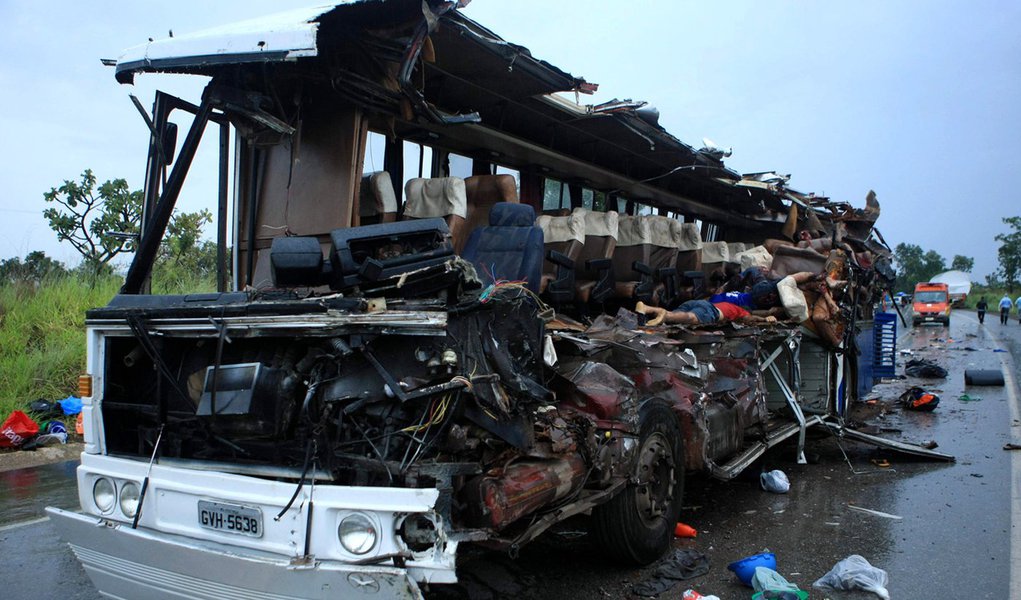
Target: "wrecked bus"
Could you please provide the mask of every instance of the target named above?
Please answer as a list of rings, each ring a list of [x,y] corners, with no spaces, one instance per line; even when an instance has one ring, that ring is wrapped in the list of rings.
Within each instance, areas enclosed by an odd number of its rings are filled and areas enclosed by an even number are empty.
[[[455,583],[458,546],[476,543],[512,552],[564,519],[584,514],[605,554],[626,563],[649,564],[669,546],[688,470],[731,479],[771,447],[795,437],[802,462],[806,428],[825,425],[841,436],[877,440],[842,426],[843,408],[868,385],[872,306],[892,279],[888,249],[873,228],[880,206],[871,193],[864,209],[791,190],[776,173],[741,175],[727,168],[716,148],[695,150],[659,127],[657,111],[641,101],[577,102],[598,87],[536,58],[464,16],[460,2],[356,0],[149,42],[110,62],[121,84],[152,71],[210,78],[198,104],[158,91],[150,113],[136,102],[150,130],[142,233],[120,294],[87,314],[88,373],[81,378],[86,445],[77,474],[81,512],[47,510],[100,592],[116,598],[344,597],[355,592],[391,597],[421,598],[421,586]],[[153,261],[203,134],[218,139],[220,183],[215,201],[218,251],[217,292],[176,296],[146,294]],[[757,275],[783,281],[771,320],[649,326],[637,305],[674,309]],[[887,442],[908,453],[943,456],[914,446]],[[799,273],[812,273],[812,283],[790,284]],[[176,122],[191,120],[179,145]]]

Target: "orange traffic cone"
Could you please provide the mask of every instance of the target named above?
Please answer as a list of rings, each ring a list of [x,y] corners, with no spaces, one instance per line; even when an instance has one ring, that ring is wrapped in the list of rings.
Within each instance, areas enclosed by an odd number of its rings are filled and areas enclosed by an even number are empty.
[[[686,524],[682,523],[677,523],[675,527],[674,533],[675,537],[692,538],[697,537],[697,530],[690,526]]]

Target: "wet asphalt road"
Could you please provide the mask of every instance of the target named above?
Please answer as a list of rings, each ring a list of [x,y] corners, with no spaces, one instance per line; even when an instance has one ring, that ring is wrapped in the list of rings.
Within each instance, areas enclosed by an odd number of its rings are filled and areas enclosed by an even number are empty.
[[[963,370],[970,368],[1001,368],[1001,361],[1016,373],[1016,359],[1021,356],[1021,328],[1016,321],[1002,327],[995,316],[980,328],[973,312],[955,312],[949,331],[941,326],[925,326],[902,333],[898,348],[910,348],[915,355],[934,359],[950,371],[947,380],[902,380],[876,386],[873,396],[879,399],[866,423],[888,430],[883,435],[907,441],[937,441],[940,450],[957,456],[957,463],[919,462],[853,442],[838,442],[824,431],[810,436],[807,451],[811,465],[796,465],[794,446],[779,446],[735,481],[723,483],[700,476],[688,477],[683,520],[700,531],[696,540],[676,540],[677,548],[692,548],[709,556],[711,572],[678,585],[661,598],[677,598],[688,587],[726,599],[749,598],[752,590],[742,587],[725,567],[729,562],[768,548],[777,555],[779,573],[806,589],[846,555],[859,554],[890,573],[888,588],[893,599],[966,598],[1004,599],[1010,597],[1012,515],[1011,480],[1020,481],[1021,453],[1001,449],[1009,441],[1021,442],[1021,426],[1006,387],[964,387]],[[653,570],[620,568],[604,561],[586,538],[584,518],[567,522],[524,549],[515,561],[500,553],[477,551],[466,554],[459,566],[462,585],[428,593],[430,598],[633,598],[629,589]],[[91,600],[99,597],[65,545],[58,542],[50,522],[33,523],[45,505],[76,507],[72,463],[0,473],[0,574],[5,598],[53,598]],[[941,403],[934,413],[893,412],[883,415],[877,410],[911,385],[921,385],[941,395]],[[787,495],[772,495],[758,488],[758,471],[778,468],[787,472],[793,486]],[[869,593],[811,591],[811,598],[876,598]],[[852,511],[850,504],[895,515],[894,519]],[[963,391],[982,400],[966,402],[957,399]],[[993,352],[1001,342],[1012,354]],[[907,357],[898,357],[898,374]],[[873,464],[885,459],[890,467]]]

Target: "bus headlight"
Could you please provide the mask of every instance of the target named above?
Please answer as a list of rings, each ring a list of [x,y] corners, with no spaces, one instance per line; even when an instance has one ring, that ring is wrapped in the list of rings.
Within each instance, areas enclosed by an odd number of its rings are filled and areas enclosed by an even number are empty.
[[[374,524],[367,516],[357,513],[353,513],[341,519],[338,529],[338,538],[344,549],[354,555],[364,555],[375,547],[378,535]]]
[[[119,499],[121,511],[127,518],[134,518],[137,512],[139,502],[140,490],[138,485],[133,482],[127,482],[121,488]]]
[[[109,513],[113,508],[116,501],[116,489],[112,481],[103,477],[99,477],[95,482],[93,488],[93,498],[96,505],[102,514]]]

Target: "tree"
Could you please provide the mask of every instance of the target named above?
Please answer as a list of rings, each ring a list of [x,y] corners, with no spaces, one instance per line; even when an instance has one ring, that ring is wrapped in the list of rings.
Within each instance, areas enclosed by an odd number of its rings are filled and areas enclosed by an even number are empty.
[[[0,284],[27,282],[37,283],[45,279],[66,275],[68,271],[62,263],[45,255],[44,251],[33,251],[28,254],[23,261],[17,257],[0,261]]]
[[[157,264],[184,270],[201,277],[216,272],[216,244],[212,241],[200,239],[203,227],[212,222],[212,214],[204,209],[198,212],[175,214],[168,225],[167,233],[157,258]]]
[[[109,262],[118,255],[134,251],[141,220],[142,191],[129,191],[127,182],[123,179],[114,179],[96,187],[97,180],[90,168],[82,173],[80,182],[65,180],[62,186],[52,189],[44,195],[46,202],[59,205],[44,210],[44,215],[60,241],[70,242],[83,258],[83,268],[94,275],[108,269]],[[157,258],[157,266],[166,265],[201,277],[215,271],[216,244],[201,239],[202,227],[212,221],[212,215],[207,209],[192,213],[175,211],[170,221]]]
[[[945,259],[935,251],[924,251],[919,245],[900,243],[894,249],[894,255],[898,268],[897,272],[898,286],[901,290],[910,292],[918,282],[927,281],[934,276],[946,270]]]
[[[125,179],[108,180],[96,188],[97,179],[90,168],[82,173],[80,182],[65,180],[63,185],[44,194],[45,201],[59,206],[45,209],[43,213],[50,226],[57,234],[58,240],[69,242],[82,257],[86,268],[94,273],[102,271],[114,257],[123,252],[133,251],[132,238],[110,234],[137,235],[141,215],[142,191],[130,191]]]
[[[955,255],[952,260],[950,268],[953,270],[957,270],[970,273],[974,267],[974,260],[973,258],[960,255]]]
[[[1006,234],[1000,234],[993,238],[1001,243],[998,252],[998,257],[1000,266],[998,273],[1008,287],[1009,291],[1013,293],[1015,285],[1021,272],[1021,217],[1016,216],[1003,218],[1003,222],[1011,227],[1012,231]]]

